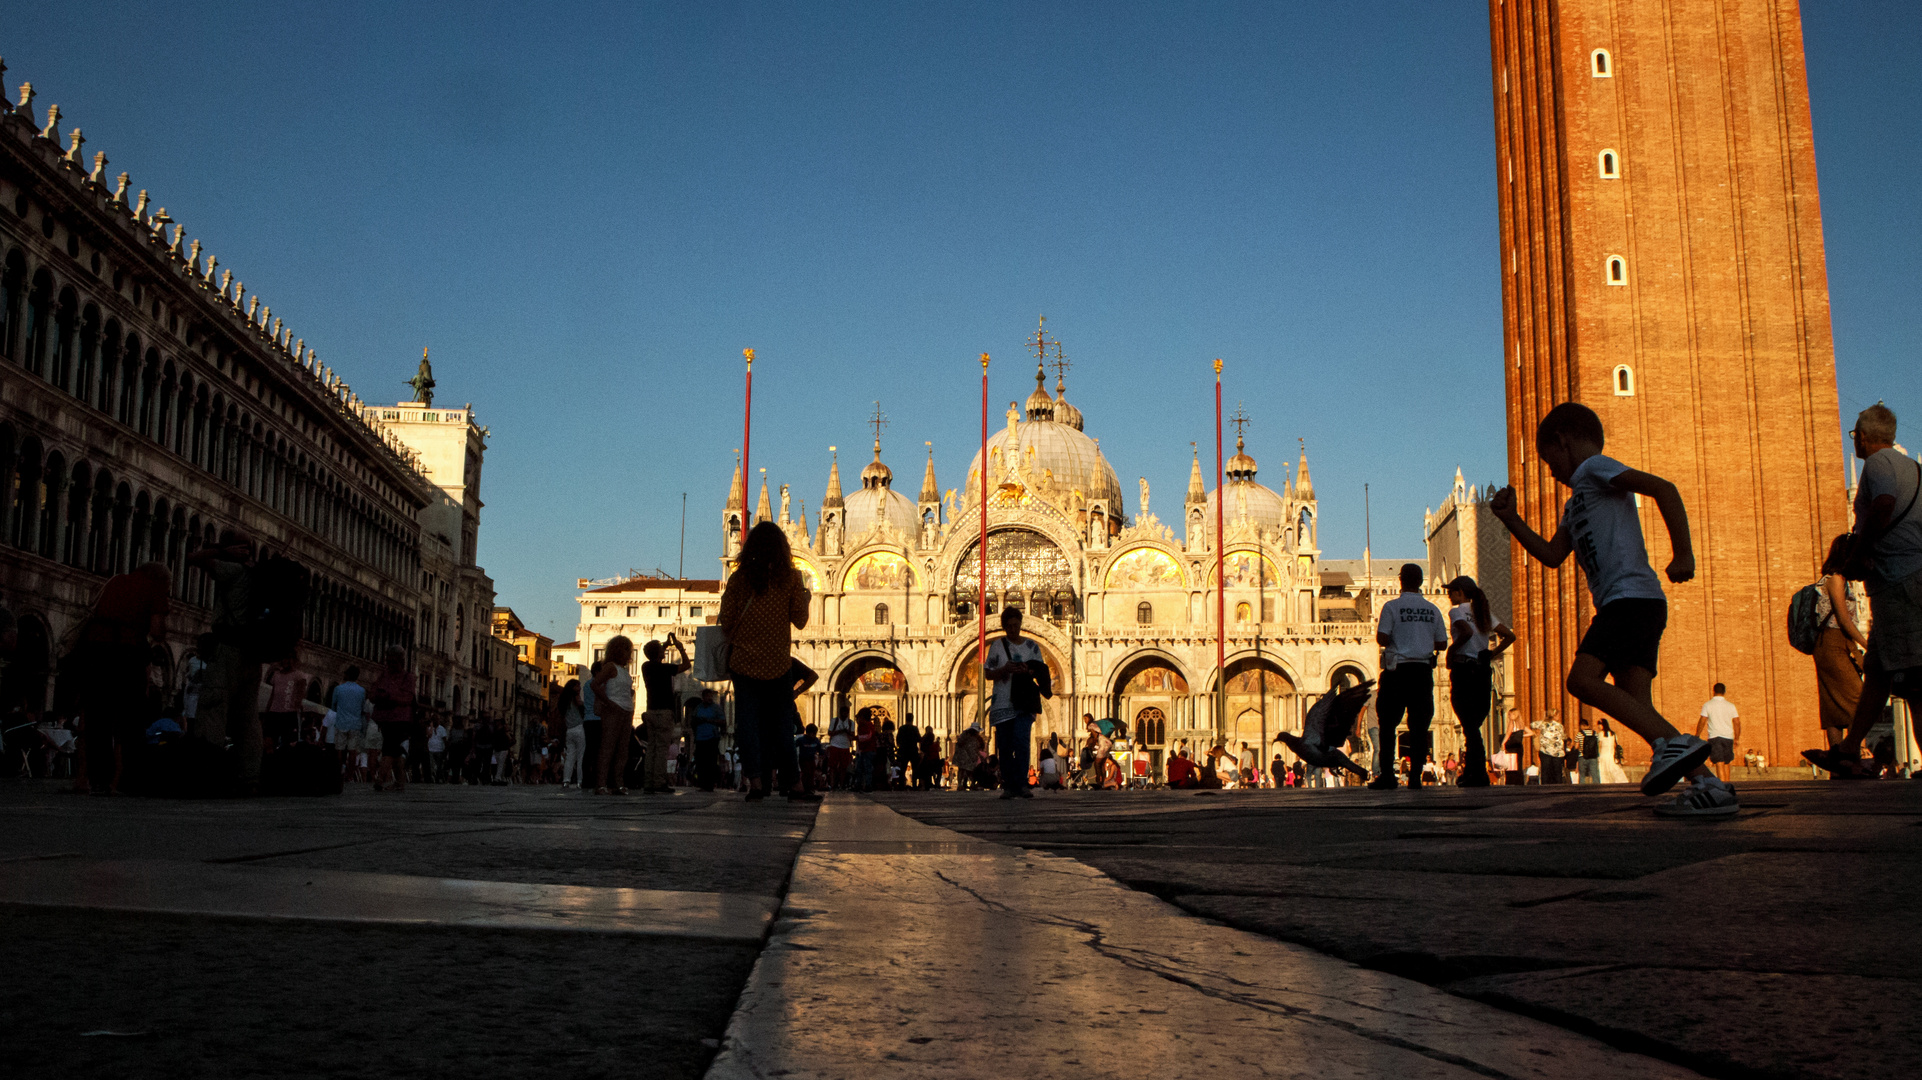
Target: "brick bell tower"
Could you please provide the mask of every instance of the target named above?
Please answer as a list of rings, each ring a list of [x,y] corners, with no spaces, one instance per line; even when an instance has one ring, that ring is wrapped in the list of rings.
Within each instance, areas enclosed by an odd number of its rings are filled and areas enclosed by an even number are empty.
[[[1745,717],[1742,744],[1783,765],[1821,742],[1813,662],[1787,645],[1783,617],[1794,590],[1814,579],[1830,538],[1847,529],[1842,446],[1808,91],[1798,4],[1791,0],[1490,0],[1503,288],[1509,473],[1528,521],[1548,533],[1564,498],[1533,449],[1533,428],[1552,405],[1571,399],[1592,407],[1606,424],[1609,455],[1676,482],[1689,509],[1698,575],[1687,585],[1665,583],[1671,611],[1654,692],[1655,706],[1686,732],[1718,680]],[[1518,703],[1526,720],[1551,707],[1575,716],[1561,683],[1592,610],[1575,561],[1548,572],[1514,546],[1513,583],[1519,646]],[[1668,563],[1668,539],[1651,500],[1641,513],[1657,572]],[[1630,736],[1622,746],[1645,762],[1648,747]]]

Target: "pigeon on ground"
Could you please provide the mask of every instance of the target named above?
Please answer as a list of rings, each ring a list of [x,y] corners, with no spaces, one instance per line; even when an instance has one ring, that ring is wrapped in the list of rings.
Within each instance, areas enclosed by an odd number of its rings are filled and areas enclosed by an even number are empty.
[[[1299,735],[1287,732],[1280,733],[1276,738],[1312,767],[1347,769],[1367,780],[1369,773],[1346,755],[1342,748],[1352,736],[1357,721],[1367,704],[1374,685],[1374,680],[1365,680],[1356,685],[1328,690],[1309,710],[1304,721],[1304,731]]]

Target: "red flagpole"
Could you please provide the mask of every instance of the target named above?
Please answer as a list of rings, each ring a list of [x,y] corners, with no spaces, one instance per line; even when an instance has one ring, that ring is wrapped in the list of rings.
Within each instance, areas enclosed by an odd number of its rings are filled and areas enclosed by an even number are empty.
[[[743,509],[742,539],[745,544],[746,533],[751,525],[751,504],[749,500],[749,442],[751,427],[752,367],[755,352],[751,347],[743,350],[746,362],[746,375],[743,428],[741,505]]]
[[[1225,674],[1225,538],[1223,530],[1225,499],[1223,468],[1223,434],[1221,384],[1222,361],[1218,358],[1213,362],[1216,376],[1215,391],[1216,461],[1217,471],[1217,502],[1215,545],[1217,556],[1217,685],[1216,724],[1218,731],[1225,733],[1225,705],[1226,697]]]
[[[990,355],[984,352],[981,356],[982,382],[980,477],[980,539],[979,593],[977,597],[978,621],[978,662],[981,668],[985,668],[986,626],[985,614],[987,571],[986,563],[987,547],[988,456],[987,451],[988,425],[988,370]],[[982,689],[981,706],[983,723],[985,723],[988,696],[985,675],[977,674]]]

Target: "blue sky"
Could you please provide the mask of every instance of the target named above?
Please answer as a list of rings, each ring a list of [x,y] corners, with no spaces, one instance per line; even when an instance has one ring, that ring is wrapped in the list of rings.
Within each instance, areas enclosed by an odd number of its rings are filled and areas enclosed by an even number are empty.
[[[1486,4],[1456,0],[1351,4],[933,4],[289,5],[67,1],[10,14],[0,43],[10,87],[28,79],[101,149],[371,400],[400,398],[423,345],[433,347],[441,401],[472,402],[491,431],[480,556],[507,604],[560,641],[572,637],[574,579],[678,564],[681,493],[687,492],[687,573],[715,572],[720,511],[739,433],[740,349],[757,348],[754,461],[816,512],[833,443],[858,470],[875,399],[891,417],[883,454],[912,496],[930,439],[943,488],[960,484],[977,435],[978,353],[992,352],[996,412],[1033,386],[1021,345],[1042,312],[1074,362],[1068,388],[1129,492],[1144,475],[1164,516],[1180,503],[1191,443],[1212,438],[1210,360],[1225,357],[1228,404],[1247,403],[1249,449],[1274,484],[1306,439],[1330,557],[1360,554],[1367,483],[1378,553],[1418,553],[1422,510],[1443,496],[1458,464],[1475,483],[1504,474],[1500,307]],[[1903,416],[1922,416],[1922,220],[1915,177],[1922,174],[1922,5],[1828,1],[1803,8],[1844,411],[1884,396]]]

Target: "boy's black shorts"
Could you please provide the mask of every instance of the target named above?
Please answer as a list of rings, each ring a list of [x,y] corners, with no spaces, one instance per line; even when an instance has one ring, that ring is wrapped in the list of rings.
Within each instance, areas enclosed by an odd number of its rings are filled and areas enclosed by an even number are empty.
[[[1578,648],[1578,653],[1591,655],[1603,661],[1609,674],[1620,675],[1633,666],[1643,668],[1656,674],[1660,641],[1667,623],[1667,605],[1664,599],[1630,598],[1612,601],[1598,610]]]

